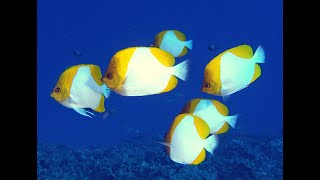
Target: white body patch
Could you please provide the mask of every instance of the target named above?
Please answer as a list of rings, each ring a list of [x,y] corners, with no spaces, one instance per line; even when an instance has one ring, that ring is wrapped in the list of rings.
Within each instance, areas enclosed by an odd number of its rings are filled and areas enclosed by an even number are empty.
[[[255,62],[250,59],[244,59],[234,55],[231,53],[226,53],[221,57],[220,72],[221,82],[222,84],[221,93],[223,96],[232,94],[245,87],[249,85],[254,75],[255,66]]]
[[[140,47],[135,50],[132,56],[128,65],[128,69],[125,77],[126,77],[125,81],[122,86],[120,91],[117,91],[117,93],[127,96],[142,96],[146,95],[157,94],[163,91],[166,87],[173,72],[173,67],[167,67],[161,64],[151,52],[149,48]]]
[[[198,156],[203,149],[204,147],[204,139],[201,138],[198,133],[194,124],[194,118],[191,116],[185,116],[183,120],[178,124],[174,131],[172,138],[170,150],[170,158],[174,161],[178,163],[185,164],[189,164],[193,162]]]
[[[162,40],[161,44],[159,48],[166,51],[170,53],[175,57],[179,56],[179,53],[180,55],[182,51],[185,46],[185,42],[181,41],[178,39],[173,31],[167,31],[164,36]]]
[[[202,99],[198,104],[195,109],[193,114],[199,117],[205,121],[208,125],[210,129],[210,134],[214,133],[221,129],[221,128],[225,122],[225,120],[224,122],[225,116],[221,115],[214,105],[212,104],[211,100]]]
[[[96,109],[99,105],[101,98],[102,94],[101,87],[96,83],[91,74],[90,67],[88,66],[83,66],[78,69],[78,70],[73,80],[72,85],[70,91],[70,98],[69,98],[60,104],[62,104],[67,107],[72,108],[87,108]]]

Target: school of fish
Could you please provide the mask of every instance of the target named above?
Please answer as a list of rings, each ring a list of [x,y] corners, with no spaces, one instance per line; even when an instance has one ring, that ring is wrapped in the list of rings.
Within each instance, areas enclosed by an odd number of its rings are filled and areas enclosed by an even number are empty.
[[[73,110],[82,115],[92,118],[95,114],[85,109],[90,109],[101,114],[106,111],[104,104],[112,91],[123,96],[146,96],[166,93],[174,89],[178,84],[179,79],[186,82],[188,78],[190,59],[185,59],[176,65],[176,58],[186,55],[193,46],[193,40],[187,40],[185,34],[177,30],[164,30],[157,34],[151,47],[127,47],[116,52],[111,58],[104,74],[102,74],[99,66],[92,64],[81,64],[72,66],[66,69],[60,76],[50,95],[55,100],[62,105]],[[238,114],[229,115],[229,110],[227,106],[217,100],[201,98],[194,98],[184,105],[180,113],[174,118],[168,131],[167,132],[163,141],[157,142],[165,146],[170,159],[176,163],[193,165],[197,165],[204,161],[206,157],[206,151],[213,155],[215,150],[219,144],[218,135],[227,132],[230,127],[235,128],[237,123]],[[261,67],[258,65],[265,62],[265,53],[263,47],[259,45],[255,51],[248,45],[244,44],[226,50],[208,62],[204,70],[203,80],[201,86],[201,91],[212,95],[226,97],[248,87],[261,76]]]

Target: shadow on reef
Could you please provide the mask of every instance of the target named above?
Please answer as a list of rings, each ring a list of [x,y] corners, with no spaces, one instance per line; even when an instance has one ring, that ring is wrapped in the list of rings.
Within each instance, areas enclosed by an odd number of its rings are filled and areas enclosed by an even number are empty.
[[[171,161],[165,151],[165,147],[153,141],[146,140],[142,137],[126,141],[111,148],[93,146],[84,148],[79,148],[62,145],[53,145],[39,144],[37,152],[38,156],[37,163],[37,179],[86,179],[90,180],[111,179],[153,179],[157,180],[178,179],[186,179],[190,180],[201,179],[221,179],[246,180],[259,179],[278,180],[283,179],[283,141],[282,137],[278,137],[258,138],[254,136],[230,133],[219,135],[220,143],[213,156],[208,153],[206,159],[200,164],[196,166],[186,165],[182,165]]]

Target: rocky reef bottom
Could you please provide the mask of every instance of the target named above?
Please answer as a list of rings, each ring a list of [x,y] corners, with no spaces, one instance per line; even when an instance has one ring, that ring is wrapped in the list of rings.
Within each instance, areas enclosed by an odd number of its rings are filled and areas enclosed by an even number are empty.
[[[165,150],[164,146],[151,140],[147,140],[142,137],[137,137],[114,146],[110,148],[104,147],[93,146],[82,148],[64,145],[58,145],[38,144],[37,151],[37,179],[41,180],[62,179],[86,179],[90,180],[121,179],[144,179],[149,180],[153,179],[157,180],[180,179],[190,180],[205,179],[212,180],[216,179],[249,180],[256,179],[261,180],[265,179],[270,180],[279,180],[283,179],[283,137],[258,137],[250,135],[233,134],[228,133],[219,135],[219,147],[215,150],[214,155],[207,153],[206,158],[200,165],[184,165],[173,162],[169,157]]]

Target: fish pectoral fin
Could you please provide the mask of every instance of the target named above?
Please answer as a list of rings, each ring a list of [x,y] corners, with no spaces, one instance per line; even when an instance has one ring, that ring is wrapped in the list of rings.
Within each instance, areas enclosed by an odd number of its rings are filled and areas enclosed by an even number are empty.
[[[169,143],[165,142],[162,142],[156,141],[155,142],[163,145],[168,147],[172,147],[171,146]]]
[[[92,116],[96,116],[91,112],[84,110],[86,109],[78,108],[73,108],[75,111],[84,116],[86,116],[92,118],[89,114],[94,115]]]
[[[77,102],[72,98],[71,98],[68,100],[70,104],[78,104],[78,102]]]
[[[223,101],[227,101],[230,97],[230,95],[224,95],[222,96],[223,100]]]
[[[242,87],[236,89],[226,88],[223,90],[222,95],[224,99],[228,97],[226,96],[230,96],[230,95],[235,93],[243,89],[244,89],[250,85],[246,85]]]

